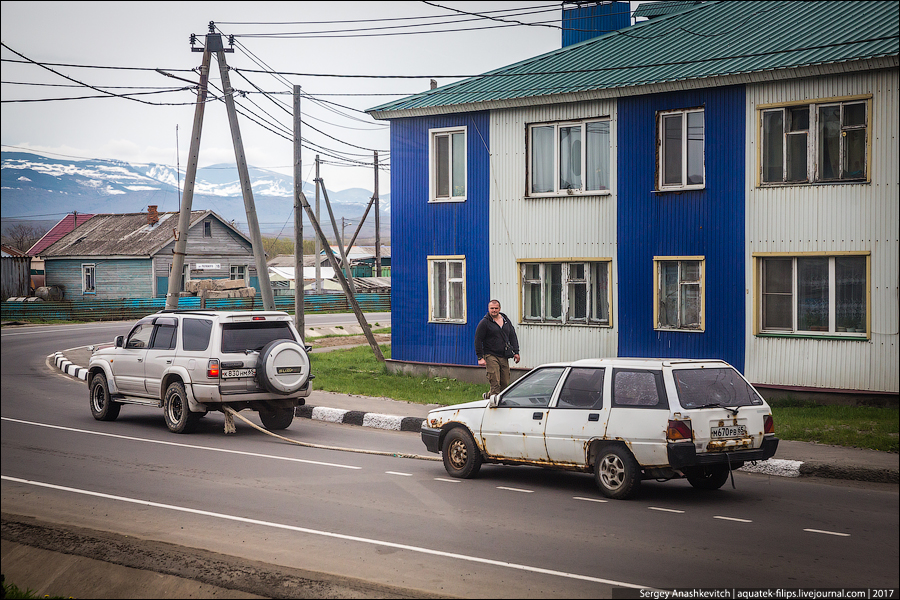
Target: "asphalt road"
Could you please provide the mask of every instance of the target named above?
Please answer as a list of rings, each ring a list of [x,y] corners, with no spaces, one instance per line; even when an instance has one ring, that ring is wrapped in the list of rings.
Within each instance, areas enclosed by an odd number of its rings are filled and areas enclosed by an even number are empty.
[[[343,597],[411,596],[516,597],[609,597],[614,587],[898,587],[898,495],[896,485],[803,480],[735,473],[736,487],[703,494],[683,482],[646,482],[637,501],[604,502],[589,475],[520,467],[486,466],[477,480],[449,479],[439,461],[389,457],[383,453],[426,454],[418,435],[298,419],[285,434],[288,438],[333,449],[295,445],[267,436],[238,421],[238,435],[225,437],[220,413],[206,416],[195,434],[180,437],[167,431],[160,410],[126,405],[117,422],[95,422],[88,411],[86,385],[49,368],[45,356],[60,349],[109,340],[121,332],[122,323],[2,330],[2,492],[4,567],[13,555],[6,541],[50,538],[99,539],[97,556],[115,556],[173,574],[196,579],[198,572],[210,574],[205,584],[266,596]],[[298,587],[271,583],[299,580]]]

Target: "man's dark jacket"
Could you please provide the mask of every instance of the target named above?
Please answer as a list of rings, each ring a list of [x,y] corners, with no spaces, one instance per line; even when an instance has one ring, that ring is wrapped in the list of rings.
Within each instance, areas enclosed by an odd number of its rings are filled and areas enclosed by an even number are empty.
[[[501,358],[508,358],[504,348],[507,339],[514,355],[519,353],[519,344],[515,330],[507,316],[501,311],[500,315],[504,321],[502,330],[491,317],[488,312],[477,326],[474,341],[476,355],[479,360],[487,353]]]

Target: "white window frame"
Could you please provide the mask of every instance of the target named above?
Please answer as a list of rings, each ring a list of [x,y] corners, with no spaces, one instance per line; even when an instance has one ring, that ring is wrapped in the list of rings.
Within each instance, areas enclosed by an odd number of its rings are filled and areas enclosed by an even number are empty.
[[[247,265],[230,265],[230,280],[236,280],[243,279],[246,283]],[[237,276],[239,274],[242,276]]]
[[[96,263],[82,263],[82,294],[96,294]]]
[[[468,186],[467,126],[429,129],[429,202],[466,202]],[[448,183],[449,195],[439,195],[438,188],[438,165],[437,142],[438,138],[448,138],[447,172],[449,179]],[[454,151],[453,134],[462,134],[462,175],[464,183],[462,194],[456,193],[460,190],[453,190],[453,181]]]
[[[612,327],[612,258],[591,258],[587,259],[565,258],[563,259],[519,259],[519,288],[522,322],[561,325],[586,325],[608,327]],[[575,295],[572,290],[577,287],[584,287],[584,296],[586,300],[585,313],[583,317],[572,314],[576,306],[573,299]],[[552,288],[551,271],[557,265],[560,271],[559,291],[555,292]],[[602,277],[596,270],[604,266],[606,270],[606,288],[600,297],[597,288]],[[558,293],[560,316],[552,316],[552,307],[548,305],[551,297]],[[534,294],[539,294],[539,304],[536,315],[529,303]],[[604,307],[606,314],[602,314]]]
[[[653,300],[654,312],[653,316],[654,329],[660,331],[668,331],[702,333],[705,329],[705,256],[655,256],[654,261],[654,296]],[[662,263],[673,262],[678,263],[678,291],[676,296],[677,306],[677,323],[673,326],[661,323],[661,303],[665,284],[663,280]],[[698,323],[682,324],[683,307],[682,293],[687,287],[698,287],[699,301],[699,314]],[[698,279],[688,279],[687,276],[682,277],[684,263],[699,262],[699,268]]]
[[[758,120],[759,149],[758,156],[759,166],[757,175],[759,187],[799,185],[808,184],[838,184],[866,182],[870,181],[871,171],[872,108],[870,95],[863,95],[778,104],[761,105],[757,108]],[[840,106],[841,135],[838,161],[840,174],[838,178],[824,179],[821,173],[820,109]],[[766,151],[769,147],[766,129],[766,116],[778,113],[782,116],[781,148],[782,158],[782,176],[780,180],[766,180]],[[847,132],[865,131],[863,166],[864,172],[861,177],[844,177],[845,156]],[[806,177],[802,179],[788,179],[788,170],[789,140],[790,136],[803,134],[807,137],[806,160]],[[865,122],[860,125],[844,125],[844,108],[849,105],[863,105],[865,109]],[[790,115],[791,111],[799,108],[808,108],[808,129],[791,131]]]
[[[871,316],[872,312],[871,297],[872,282],[871,277],[871,254],[866,251],[853,252],[767,253],[754,254],[754,260],[756,291],[754,300],[756,304],[754,329],[756,335],[778,335],[806,337],[843,337],[861,339],[868,339],[871,334]],[[801,329],[800,290],[798,259],[823,258],[828,261],[828,321],[827,330],[818,325],[815,329]],[[853,257],[865,259],[865,277],[864,292],[865,314],[862,321],[855,328],[838,327],[837,308],[836,259]],[[767,295],[777,295],[766,291],[766,260],[791,260],[791,291],[776,294],[790,298],[791,312],[791,327],[767,327],[765,315]]]
[[[612,122],[609,116],[586,119],[558,122],[552,122],[534,123],[527,126],[527,135],[526,196],[534,198],[541,197],[552,197],[574,195],[610,195],[613,177],[612,168]],[[586,185],[587,175],[587,126],[593,123],[606,123],[609,128],[609,143],[606,148],[607,182],[607,189],[588,190]],[[578,188],[561,188],[560,183],[561,176],[560,171],[561,154],[560,143],[560,128],[581,127],[581,148],[579,165],[581,184]],[[535,172],[534,154],[537,145],[534,141],[533,134],[535,129],[553,127],[553,173],[552,178],[553,190],[545,192],[533,192]]]
[[[428,321],[435,323],[467,323],[466,290],[466,263],[465,256],[427,256],[428,266]],[[454,286],[460,286],[460,298],[461,306],[457,307],[460,317],[451,317],[451,304],[453,297],[453,290]],[[447,277],[439,296],[437,288],[439,283],[436,278],[438,273],[436,268],[438,264],[445,265]],[[450,277],[450,271],[451,264],[460,264],[462,274],[458,277]]]
[[[702,189],[706,188],[705,157],[705,143],[706,139],[705,108],[698,108],[682,109],[657,112],[657,191],[673,191]],[[666,158],[668,151],[665,136],[665,128],[664,124],[667,119],[674,116],[681,116],[682,120],[681,127],[680,147],[681,157],[681,183],[676,184],[664,183]],[[701,154],[701,167],[702,183],[688,183],[689,142],[688,122],[690,114],[700,113],[703,119],[703,148]]]

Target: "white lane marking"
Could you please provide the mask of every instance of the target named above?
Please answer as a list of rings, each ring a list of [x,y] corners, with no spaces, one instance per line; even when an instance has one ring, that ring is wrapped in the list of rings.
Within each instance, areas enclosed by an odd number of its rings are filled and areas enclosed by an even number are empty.
[[[524,493],[533,493],[533,490],[528,490],[515,488],[500,486],[498,486],[497,489],[519,492]]]
[[[391,471],[387,471],[384,473],[393,475],[411,477],[412,475],[411,473],[407,473]]]
[[[608,502],[608,500],[596,498],[579,497],[578,496],[574,497],[573,498],[577,500],[587,501],[591,502],[604,503]]]
[[[650,506],[649,505],[648,509],[653,510],[665,512],[668,512],[681,514],[685,512],[686,511],[680,510],[670,509]]]
[[[715,516],[712,518],[723,520],[746,523],[752,523],[752,520],[737,518],[722,516]]]
[[[634,584],[613,580],[593,577],[549,569],[437,550],[421,547],[301,527],[196,509],[126,497],[6,476],[4,474],[0,479],[7,481],[129,503],[226,520],[332,538],[393,548],[442,557],[536,573],[623,587],[652,589],[648,586]]]
[[[32,422],[5,417],[1,417],[3,421],[8,421],[17,423],[62,430],[77,433],[81,433],[113,438],[185,448],[195,449],[264,458],[311,464],[357,470],[363,469],[362,467],[293,458],[234,450],[216,448],[157,440],[146,439],[129,436],[91,431],[53,425]]]
[[[454,479],[442,478],[437,477],[433,480],[437,481],[453,483],[460,483],[462,482],[458,479]]]
[[[835,536],[848,537],[851,535],[846,533],[834,532],[825,530],[811,529],[804,529],[802,530],[808,532],[817,533],[831,535]]]

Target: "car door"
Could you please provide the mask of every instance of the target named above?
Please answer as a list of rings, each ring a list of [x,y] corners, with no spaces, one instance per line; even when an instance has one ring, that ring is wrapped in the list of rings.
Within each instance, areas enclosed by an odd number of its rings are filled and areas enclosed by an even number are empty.
[[[142,396],[146,395],[146,390],[144,382],[144,363],[153,331],[152,320],[148,319],[137,323],[126,339],[123,347],[117,355],[110,363],[117,388],[121,393]]]
[[[609,401],[604,402],[605,368],[595,368],[577,367],[569,370],[555,402],[549,411],[545,427],[545,439],[549,460],[555,463],[582,465],[587,463],[587,445],[590,440],[604,437],[609,413]]]
[[[161,383],[163,375],[172,364],[175,356],[176,333],[177,327],[177,319],[173,317],[157,317],[154,323],[154,329],[150,345],[144,361],[144,376],[145,390],[149,396],[158,398],[162,397]]]
[[[506,458],[539,462],[546,462],[548,458],[544,437],[544,429],[550,403],[565,367],[547,367],[533,370],[501,394],[497,406],[488,406],[485,410],[481,428],[481,436],[485,453],[493,458]]]
[[[612,399],[606,436],[610,439],[623,439],[626,443],[641,466],[668,465],[666,432],[669,418],[669,407],[661,370],[617,368],[612,370]]]

